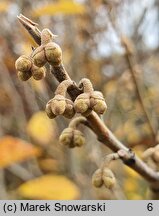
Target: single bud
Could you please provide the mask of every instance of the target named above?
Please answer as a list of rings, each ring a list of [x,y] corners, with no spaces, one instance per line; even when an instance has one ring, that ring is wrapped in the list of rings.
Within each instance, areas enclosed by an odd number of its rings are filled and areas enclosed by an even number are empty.
[[[59,45],[53,42],[49,42],[51,43],[46,44],[44,49],[45,51],[45,55],[47,60],[50,64],[54,66],[58,66],[62,61],[62,51]]]
[[[73,118],[73,117],[75,114],[74,106],[72,101],[68,99],[66,99],[66,108],[63,114],[63,116],[69,119]]]
[[[159,163],[159,150],[155,150],[155,151],[152,155],[152,160],[153,158],[154,162]]]
[[[84,113],[88,111],[90,107],[90,97],[89,93],[83,93],[79,95],[74,102],[74,107],[77,113]]]
[[[40,67],[40,68],[34,65],[33,64],[32,68],[31,72],[32,70],[32,75],[35,80],[40,80],[44,78],[46,73],[45,72],[45,68],[44,67]]]
[[[62,134],[61,134],[59,139],[61,144],[62,144],[71,148],[78,146],[76,147],[78,147],[82,146],[85,142],[85,137],[84,139],[83,133],[82,133],[78,130],[71,128],[67,128],[63,130]]]
[[[98,188],[102,186],[103,184],[102,173],[102,169],[97,169],[94,173],[92,177],[92,182],[93,186],[94,186]]]
[[[93,91],[90,96],[90,105],[93,110],[97,113],[99,114],[103,114],[107,108],[107,106],[102,93],[98,91]]]
[[[74,138],[73,136],[74,140],[74,145],[78,147],[80,147],[84,145],[85,143],[85,139],[83,133],[78,130],[74,130]]]
[[[18,71],[17,75],[20,80],[23,81],[27,81],[32,75],[30,71],[26,72]]]
[[[65,112],[66,106],[66,100],[64,96],[57,94],[51,101],[51,108],[53,113],[57,116],[57,115],[61,115]]]
[[[72,140],[73,142],[72,138],[73,134],[73,129],[71,128],[65,128],[61,134],[59,138],[60,143],[65,146],[69,146],[72,145]]]
[[[45,111],[47,115],[50,119],[52,119],[56,117],[56,115],[54,115],[51,109],[51,107],[50,100],[46,105]]]
[[[32,63],[31,58],[30,58],[27,56],[23,55],[21,56],[17,59],[15,63],[15,67],[17,71],[26,72],[30,70],[32,66]]]
[[[34,64],[38,67],[43,67],[46,63],[47,61],[44,50],[44,46],[42,45],[38,47],[33,51],[32,56]]]
[[[113,172],[109,169],[108,168],[104,168],[103,171],[102,178],[104,182],[105,187],[109,189],[111,189],[115,186],[116,182],[115,176],[114,176]]]

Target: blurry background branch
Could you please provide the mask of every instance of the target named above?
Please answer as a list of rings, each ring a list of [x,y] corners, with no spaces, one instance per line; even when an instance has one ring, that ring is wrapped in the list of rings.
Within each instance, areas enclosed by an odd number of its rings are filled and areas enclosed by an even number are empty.
[[[137,72],[137,70],[140,70],[140,68],[135,60],[135,55],[134,57],[135,50],[135,46],[131,40],[127,37],[123,35],[122,34],[119,28],[120,27],[117,27],[114,19],[109,15],[110,20],[113,27],[118,37],[120,42],[124,49],[124,56],[128,66],[129,70],[131,74],[133,83],[134,83],[136,95],[140,105],[144,114],[152,136],[153,140],[153,145],[156,145],[157,143],[157,132],[152,123],[151,118],[144,104],[143,95],[142,95],[139,81],[138,81],[136,76]],[[147,10],[146,9],[143,11],[143,15],[141,17],[137,26],[137,30],[138,29],[142,22]],[[139,67],[139,68],[134,69],[136,68],[134,67]]]

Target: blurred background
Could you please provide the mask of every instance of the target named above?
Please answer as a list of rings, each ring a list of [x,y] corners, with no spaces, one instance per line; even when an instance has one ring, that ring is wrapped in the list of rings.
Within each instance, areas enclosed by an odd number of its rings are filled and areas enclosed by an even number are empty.
[[[59,143],[58,138],[62,130],[68,126],[69,121],[61,116],[51,121],[44,112],[46,103],[53,97],[58,83],[49,72],[43,81],[30,80],[26,82],[19,81],[15,69],[15,60],[21,55],[31,53],[31,46],[37,46],[18,21],[16,16],[21,13],[39,24],[39,29],[48,28],[55,34],[60,35],[56,40],[63,50],[63,62],[67,71],[73,80],[79,82],[81,78],[86,77],[92,81],[95,89],[103,92],[108,106],[108,111],[104,114],[103,119],[106,124],[117,137],[121,141],[130,148],[134,149],[136,153],[140,156],[143,151],[154,144],[153,133],[149,125],[150,121],[157,136],[159,113],[159,60],[159,0],[90,0],[59,0],[55,1],[47,0],[0,0],[0,115],[0,199],[145,199],[146,183],[141,177],[118,161],[111,164],[111,168],[114,172],[118,181],[118,188],[115,193],[104,188],[96,189],[92,186],[91,179],[93,173],[100,165],[103,157],[111,151],[96,140],[96,136],[86,127],[80,127],[86,137],[86,145],[79,149],[69,149],[62,147]],[[149,116],[149,124],[142,108],[134,80],[132,76],[134,74],[136,78],[145,109]],[[128,64],[130,59],[132,65]],[[126,57],[125,52],[130,56]]]

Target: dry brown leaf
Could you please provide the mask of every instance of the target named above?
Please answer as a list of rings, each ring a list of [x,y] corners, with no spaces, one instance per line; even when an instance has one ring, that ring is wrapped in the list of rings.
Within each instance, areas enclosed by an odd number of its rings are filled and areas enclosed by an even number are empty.
[[[10,136],[6,136],[0,139],[0,168],[4,168],[14,163],[20,162],[31,158],[34,156],[39,156],[40,154],[40,150],[29,143],[28,143],[23,140]]]

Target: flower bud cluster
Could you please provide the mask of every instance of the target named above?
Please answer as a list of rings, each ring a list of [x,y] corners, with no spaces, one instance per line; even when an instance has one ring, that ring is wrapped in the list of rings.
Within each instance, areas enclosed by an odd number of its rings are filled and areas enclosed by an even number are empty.
[[[24,55],[21,56],[17,59],[15,63],[15,67],[17,71],[19,79],[23,81],[25,81],[32,77],[36,80],[40,80],[45,77],[45,69],[44,67],[40,67],[40,68],[34,65],[34,64],[31,57]]]
[[[61,64],[62,60],[62,51],[59,45],[53,42],[52,41],[55,36],[55,35],[52,34],[49,29],[43,29],[42,33],[41,34],[41,46],[38,47],[33,51],[32,56],[34,64],[38,67],[40,67],[44,66],[47,62],[51,65],[53,66],[57,66]]]
[[[55,35],[52,34],[49,29],[44,29],[41,34],[41,45],[34,50],[30,56],[23,55],[19,57],[16,61],[15,66],[18,73],[18,76],[20,80],[25,81],[32,77],[36,80],[40,80],[45,77],[45,69],[44,65],[48,62],[50,65],[54,66],[58,66],[62,61],[62,51],[58,44],[57,44],[51,41],[54,39]]]
[[[68,99],[63,96],[59,94],[58,95],[54,95],[56,96],[48,102],[46,106],[46,109],[45,110],[49,118],[54,118],[59,115],[63,115],[65,117],[70,119],[75,115],[75,111],[73,106],[73,102],[69,99]]]
[[[54,118],[59,115],[62,115],[67,118],[71,119],[75,114],[74,105],[72,101],[70,99],[66,98],[67,89],[71,84],[72,86],[72,81],[68,80],[64,80],[66,81],[61,82],[57,88],[55,94],[54,98],[49,101],[46,106],[46,108],[45,110],[49,118]]]
[[[67,118],[72,118],[75,114],[75,112],[80,113],[85,116],[88,116],[91,112],[93,110],[97,113],[102,115],[107,108],[107,106],[102,93],[98,91],[94,91],[91,83],[89,79],[84,78],[83,80],[82,78],[80,85],[83,84],[84,89],[83,87],[84,92],[77,97],[74,102],[69,99],[66,98],[67,89],[72,85],[72,81],[68,80],[66,80],[60,83],[55,93],[55,97],[48,102],[46,106],[46,112],[49,118],[53,118],[59,115],[63,115]]]
[[[85,142],[85,139],[83,133],[76,129],[69,127],[65,129],[64,129],[60,136],[59,140],[62,145],[67,146],[70,148],[79,147],[83,146]]]
[[[102,93],[98,91],[94,91],[92,85],[92,83],[87,79],[85,78],[81,80],[80,85],[84,85],[83,86],[84,93],[80,94],[76,99],[74,103],[74,107],[77,113],[80,113],[86,116],[89,115],[92,110],[99,114],[103,114],[107,108],[107,106],[104,97]]]
[[[103,185],[108,189],[112,189],[115,185],[116,183],[116,179],[113,173],[109,168],[106,167],[102,169],[100,168],[95,171],[92,177],[92,183],[94,186],[99,188],[100,187]]]

